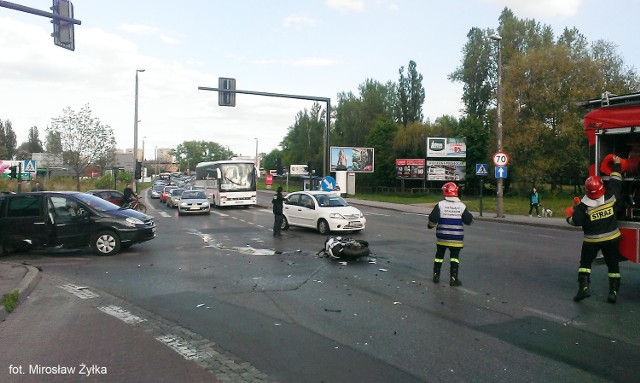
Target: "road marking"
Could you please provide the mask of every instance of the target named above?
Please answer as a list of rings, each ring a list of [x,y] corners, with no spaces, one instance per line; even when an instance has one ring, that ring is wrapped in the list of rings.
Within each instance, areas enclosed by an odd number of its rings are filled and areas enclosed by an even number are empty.
[[[373,215],[386,217],[390,217],[392,215],[380,213],[366,212],[363,211],[364,214],[367,215]]]
[[[211,210],[211,213],[213,213],[222,217],[227,217],[230,215],[223,213],[213,210]]]
[[[552,320],[558,322],[565,324],[568,323],[578,326],[584,326],[584,323],[580,322],[554,314],[545,312],[537,309],[526,307],[525,306],[524,310],[527,311],[537,314],[541,316]]]
[[[75,285],[71,284],[64,284],[66,285],[58,286],[58,287],[82,299],[89,299],[99,297],[99,295],[89,290],[88,289],[88,288]]]
[[[172,215],[170,215],[167,213],[163,211],[160,211],[157,213],[163,217],[168,218],[172,217]]]
[[[177,336],[171,335],[165,335],[154,338],[163,343],[184,357],[185,359],[190,360],[202,359],[205,355],[201,353],[192,345],[183,339]]]
[[[114,317],[119,319],[128,324],[135,324],[140,323],[146,321],[146,319],[141,318],[131,313],[126,310],[114,305],[109,306],[104,306],[98,307],[98,309]]]

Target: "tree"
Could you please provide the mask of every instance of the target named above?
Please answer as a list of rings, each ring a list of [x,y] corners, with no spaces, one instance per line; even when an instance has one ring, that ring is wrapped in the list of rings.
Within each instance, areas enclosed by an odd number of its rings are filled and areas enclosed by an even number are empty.
[[[400,66],[399,73],[400,76],[397,90],[398,98],[398,102],[396,106],[396,111],[397,121],[406,127],[411,122],[421,122],[423,118],[422,106],[425,99],[425,92],[422,84],[423,76],[417,72],[416,63],[412,60],[410,60],[406,76],[404,73],[405,68]]]
[[[46,152],[52,154],[61,154],[63,150],[62,149],[62,144],[60,134],[56,132],[51,130],[47,130],[46,143]]]
[[[324,134],[326,124],[325,119],[326,114],[319,103],[314,103],[310,111],[306,110],[297,114],[295,124],[289,127],[287,134],[280,144],[284,155],[282,159],[282,163],[284,167],[293,164],[305,164],[311,160],[313,169],[322,169],[323,152]]]
[[[75,174],[77,191],[80,191],[80,178],[88,166],[93,164],[102,158],[107,157],[114,151],[116,142],[114,137],[112,127],[102,124],[98,118],[92,117],[90,108],[87,104],[77,113],[69,107],[63,109],[63,115],[52,119],[51,126],[47,128],[48,137],[55,135],[59,135],[65,161]]]
[[[14,158],[16,151],[16,136],[13,130],[11,121],[7,120],[3,123],[0,118],[0,150],[1,158],[12,159]]]
[[[34,153],[42,153],[43,151],[42,143],[39,137],[38,127],[34,126],[29,129],[28,139],[27,141],[28,149],[29,153],[33,154]]]
[[[172,152],[172,154],[180,163],[180,169],[187,169],[191,171],[195,170],[197,164],[201,162],[223,160],[230,159],[234,154],[226,147],[215,142],[197,141],[186,141],[177,146]]]

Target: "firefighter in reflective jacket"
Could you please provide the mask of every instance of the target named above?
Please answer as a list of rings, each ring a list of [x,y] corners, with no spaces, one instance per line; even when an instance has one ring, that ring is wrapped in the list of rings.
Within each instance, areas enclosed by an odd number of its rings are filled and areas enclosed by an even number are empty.
[[[452,182],[448,182],[442,188],[444,199],[437,204],[429,215],[428,224],[429,229],[436,227],[436,253],[434,262],[433,283],[439,283],[441,266],[443,262],[446,250],[449,249],[450,261],[450,286],[460,286],[462,284],[458,277],[459,263],[459,256],[463,247],[464,229],[464,224],[469,225],[473,222],[473,216],[467,209],[465,204],[461,202],[458,196],[458,186]]]
[[[579,289],[573,300],[577,302],[591,295],[589,290],[590,282],[591,266],[599,251],[602,251],[608,269],[609,287],[608,302],[616,303],[621,278],[618,264],[620,255],[618,246],[621,234],[618,227],[616,216],[621,207],[621,200],[620,196],[622,184],[620,169],[620,157],[614,156],[614,164],[606,189],[602,180],[599,176],[590,176],[585,183],[586,194],[577,204],[564,210],[569,224],[582,227],[584,232],[578,276]]]

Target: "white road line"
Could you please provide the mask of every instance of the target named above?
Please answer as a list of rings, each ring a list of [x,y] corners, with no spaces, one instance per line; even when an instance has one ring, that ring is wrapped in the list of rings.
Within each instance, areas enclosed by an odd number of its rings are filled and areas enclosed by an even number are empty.
[[[366,212],[362,212],[366,215],[373,215],[386,217],[390,217],[392,215],[380,213]]]
[[[177,336],[171,335],[165,335],[154,338],[157,340],[165,344],[172,349],[181,355],[186,359],[191,360],[201,359],[205,356],[197,350],[198,349],[183,339]]]
[[[552,320],[561,323],[570,323],[577,326],[584,326],[584,323],[580,322],[554,314],[545,312],[537,309],[526,307],[525,306],[524,310],[527,311],[534,313],[538,315]]]
[[[114,305],[104,306],[98,307],[98,309],[112,316],[121,320],[126,323],[131,324],[135,324],[140,323],[146,321],[146,319],[141,318],[131,313],[126,310]]]
[[[89,290],[85,287],[81,287],[76,285],[70,284],[64,284],[66,285],[58,286],[58,287],[82,299],[89,299],[99,297],[99,295]]]
[[[167,213],[163,211],[160,211],[157,213],[161,216],[165,218],[169,218],[173,216]]]
[[[227,217],[230,215],[223,213],[219,212],[212,209],[211,212],[212,213],[218,215],[222,217]]]

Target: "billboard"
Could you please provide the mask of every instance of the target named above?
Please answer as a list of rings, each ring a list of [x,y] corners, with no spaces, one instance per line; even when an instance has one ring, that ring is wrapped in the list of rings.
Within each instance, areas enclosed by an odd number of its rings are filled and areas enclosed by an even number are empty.
[[[330,147],[331,159],[331,165],[330,172],[342,171],[366,173],[370,173],[374,172],[374,148],[350,147]]]
[[[461,181],[465,179],[466,169],[466,161],[448,161],[444,160],[442,161],[427,161],[427,180],[434,181]]]
[[[414,179],[425,180],[425,159],[396,159],[396,178],[401,179]]]
[[[440,158],[444,157],[451,158],[466,158],[466,142],[464,138],[454,138],[432,137],[427,137],[427,158]]]

